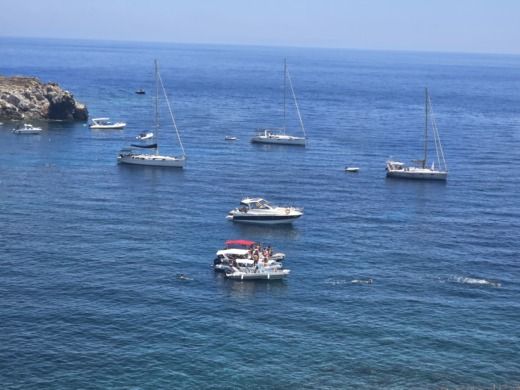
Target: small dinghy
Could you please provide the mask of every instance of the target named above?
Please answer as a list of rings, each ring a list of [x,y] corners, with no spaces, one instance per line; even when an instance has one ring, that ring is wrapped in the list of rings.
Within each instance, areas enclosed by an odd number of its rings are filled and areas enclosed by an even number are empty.
[[[146,140],[150,139],[154,137],[154,133],[152,132],[143,132],[136,136],[137,141],[138,140]]]
[[[135,93],[139,95],[143,95],[146,94],[146,93],[144,89],[138,89],[140,90],[136,90]]]
[[[355,173],[359,172],[359,167],[346,167],[345,170],[346,172],[351,173]]]
[[[226,136],[225,139],[227,141],[234,141],[238,139],[237,137],[233,136]]]

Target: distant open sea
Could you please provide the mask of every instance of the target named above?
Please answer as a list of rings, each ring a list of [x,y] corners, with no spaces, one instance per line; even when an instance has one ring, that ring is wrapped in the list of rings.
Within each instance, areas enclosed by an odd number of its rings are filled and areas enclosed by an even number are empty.
[[[13,123],[0,125],[0,388],[5,389],[211,389],[462,388],[519,388],[520,377],[520,56],[166,44],[124,43],[0,38],[0,75],[31,75],[59,84],[88,106],[92,118],[106,116],[129,123],[124,131],[92,131],[82,123],[44,123],[42,136],[12,135]],[[188,158],[185,171],[116,165],[117,152],[153,123],[153,61],[159,59],[163,80],[172,102]],[[279,283],[235,283],[215,274],[211,266],[216,251],[231,237],[257,240],[285,252],[289,278]],[[407,161],[422,157],[424,87],[428,85],[450,172],[447,184],[385,179],[385,161],[391,156]],[[249,141],[257,127],[282,125],[283,59],[287,60],[309,139],[308,148],[252,145]],[[277,204],[305,207],[305,215],[290,228],[243,226],[226,221],[225,215],[246,195],[260,195]],[[179,153],[173,132],[162,132],[160,141],[163,153]],[[292,133],[298,133],[297,115],[292,108],[288,113]],[[347,164],[361,167],[359,174],[345,174]],[[237,142],[225,142],[226,134],[239,137]],[[148,92],[144,97],[133,93],[141,87]],[[193,280],[176,279],[181,272]],[[373,284],[358,283],[372,278]]]

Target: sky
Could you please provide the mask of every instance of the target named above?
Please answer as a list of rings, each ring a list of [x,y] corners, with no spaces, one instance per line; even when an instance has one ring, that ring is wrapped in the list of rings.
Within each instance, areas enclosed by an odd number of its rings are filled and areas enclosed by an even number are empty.
[[[520,0],[82,0],[0,0],[0,37],[29,37],[194,43],[347,48],[356,49],[501,53],[520,54]]]

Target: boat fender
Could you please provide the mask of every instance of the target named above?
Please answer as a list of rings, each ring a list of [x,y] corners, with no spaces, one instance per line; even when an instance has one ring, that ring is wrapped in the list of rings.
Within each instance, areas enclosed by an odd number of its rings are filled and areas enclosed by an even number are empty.
[[[287,215],[291,214],[290,213],[290,208],[286,208],[285,213]]]

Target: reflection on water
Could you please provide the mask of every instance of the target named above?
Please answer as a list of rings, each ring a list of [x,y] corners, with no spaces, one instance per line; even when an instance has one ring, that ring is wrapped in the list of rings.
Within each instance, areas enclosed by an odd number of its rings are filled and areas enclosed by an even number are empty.
[[[245,237],[253,239],[256,241],[263,242],[271,240],[269,239],[284,240],[296,240],[300,238],[300,230],[292,224],[270,225],[261,225],[249,224],[233,223],[234,229],[240,237]]]
[[[265,294],[285,294],[287,291],[288,284],[285,279],[273,280],[238,281],[226,279],[223,273],[215,273],[215,282],[220,289],[231,296],[239,298],[247,298]]]
[[[184,179],[184,169],[167,167],[153,166],[144,166],[128,164],[118,164],[117,163],[115,154],[114,157],[114,164],[117,164],[120,178],[121,182],[126,183],[155,184],[159,185],[163,183],[162,179],[175,177],[177,179]],[[182,183],[185,180],[181,180]]]

